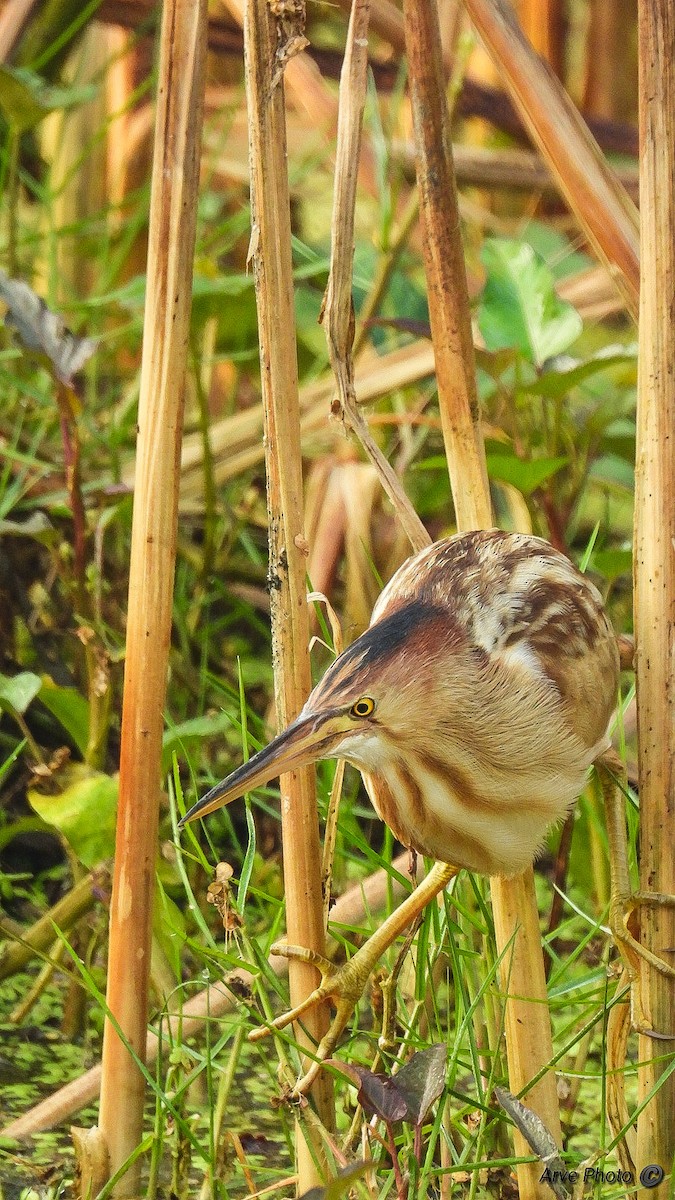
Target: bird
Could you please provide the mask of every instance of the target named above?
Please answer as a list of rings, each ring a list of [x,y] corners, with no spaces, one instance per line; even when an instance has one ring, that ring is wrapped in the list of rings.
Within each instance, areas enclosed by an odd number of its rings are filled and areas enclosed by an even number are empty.
[[[282,773],[324,758],[344,758],[359,769],[374,809],[405,847],[432,858],[487,875],[514,876],[531,863],[551,825],[563,818],[582,790],[591,764],[610,746],[609,727],[616,705],[619,669],[617,642],[597,588],[562,554],[541,538],[491,529],[455,535],[435,543],[406,561],[385,587],[374,607],[370,627],[334,660],[289,728],[196,803],[184,820],[202,816]]]
[[[438,541],[409,558],[392,577],[376,602],[369,628],[333,661],[309,696],[297,718],[270,743],[213,788],[187,812],[181,824],[203,816],[278,776],[324,758],[344,759],[359,769],[374,809],[404,847],[438,861],[424,881],[354,957],[338,969],[301,948],[279,947],[290,956],[316,962],[323,982],[306,1002],[274,1022],[279,1028],[328,995],[337,997],[337,1016],[317,1056],[329,1055],[383,949],[461,867],[488,876],[515,876],[533,863],[550,827],[563,820],[582,791],[591,768],[611,748],[610,729],[617,702],[620,667],[617,640],[597,588],[562,552],[537,536],[491,529],[459,533]],[[315,1063],[299,1090],[308,1087]]]

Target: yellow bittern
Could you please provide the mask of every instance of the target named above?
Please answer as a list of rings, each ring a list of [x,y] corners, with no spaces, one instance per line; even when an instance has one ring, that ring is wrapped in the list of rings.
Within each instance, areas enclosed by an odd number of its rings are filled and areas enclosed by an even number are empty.
[[[330,665],[293,724],[195,804],[183,820],[202,816],[282,774],[323,758],[340,757],[358,767],[375,810],[403,845],[439,861],[419,887],[348,962],[338,969],[295,947],[275,948],[316,963],[323,981],[306,1001],[274,1022],[280,1028],[329,995],[337,1000],[337,1016],[318,1050],[318,1061],[330,1054],[382,952],[461,867],[487,875],[514,876],[532,863],[550,826],[564,818],[584,786],[590,768],[610,747],[609,728],[616,704],[619,673],[617,642],[597,590],[564,556],[543,539],[493,530],[461,534],[438,542],[409,559],[390,580],[376,604],[369,629]],[[614,882],[618,935],[660,969],[671,969],[632,939],[619,916],[630,891],[625,857]],[[318,1069],[315,1063],[299,1086],[306,1088]]]

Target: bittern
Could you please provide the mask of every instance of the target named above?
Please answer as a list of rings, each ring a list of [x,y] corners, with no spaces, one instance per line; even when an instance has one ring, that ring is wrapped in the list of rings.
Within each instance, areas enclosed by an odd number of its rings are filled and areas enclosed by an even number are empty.
[[[457,535],[434,544],[406,561],[384,589],[374,608],[370,628],[330,665],[295,721],[266,747],[212,789],[186,813],[185,822],[204,815],[282,774],[323,758],[343,758],[358,767],[375,810],[403,845],[439,861],[419,886],[357,953],[339,969],[293,946],[274,949],[317,963],[323,982],[304,1003],[274,1022],[280,1028],[329,995],[336,999],[337,1014],[317,1053],[317,1063],[331,1053],[375,965],[386,948],[461,867],[487,875],[514,876],[532,863],[550,826],[564,818],[583,788],[591,767],[610,747],[609,727],[616,706],[619,672],[617,642],[597,590],[564,555],[540,538],[492,530]],[[625,858],[617,879],[618,905],[627,900],[628,880]],[[666,965],[639,946],[620,922],[619,935],[663,969]],[[316,1062],[298,1086],[306,1088],[318,1069]]]

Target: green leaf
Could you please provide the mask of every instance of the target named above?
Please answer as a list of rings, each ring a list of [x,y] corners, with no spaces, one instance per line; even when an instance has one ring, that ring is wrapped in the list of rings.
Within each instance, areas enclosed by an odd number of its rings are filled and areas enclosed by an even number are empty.
[[[153,905],[153,933],[165,955],[177,980],[181,980],[181,956],[186,937],[185,920],[180,910],[174,902],[167,894],[159,878],[157,878]]]
[[[607,454],[595,460],[589,471],[589,478],[604,483],[624,489],[632,492],[634,488],[634,470],[632,464],[617,455]]]
[[[636,430],[635,421],[629,418],[618,418],[606,426],[603,432],[603,436],[607,439],[618,439],[622,440],[635,438]]]
[[[5,778],[11,771],[14,764],[20,757],[27,744],[27,739],[24,738],[15,746],[7,757],[0,765],[0,786]],[[0,840],[0,849],[3,844]]]
[[[445,455],[432,455],[422,460],[412,463],[410,469],[414,471],[434,471],[447,469],[447,459]]]
[[[593,552],[590,562],[592,569],[600,574],[609,582],[613,581],[625,574],[630,575],[632,571],[632,551],[628,549],[608,549]]]
[[[550,369],[545,371],[535,380],[522,386],[521,390],[551,399],[555,399],[564,396],[572,389],[606,368],[618,365],[634,365],[636,355],[625,353],[609,353],[603,352],[584,362],[574,365],[565,364],[566,369]]]
[[[528,222],[523,238],[548,265],[555,279],[560,280],[579,273],[595,265],[590,256],[573,250],[573,245],[565,235],[552,227],[548,222],[533,220]]]
[[[4,707],[23,715],[32,701],[38,694],[42,685],[40,677],[31,672],[23,672],[15,676],[11,677],[0,674],[0,710]]]
[[[48,86],[39,75],[25,68],[16,68],[0,64],[0,107],[10,125],[21,133],[36,126],[52,111],[68,109],[91,100],[96,94],[96,88],[92,85],[64,88],[59,88]]]
[[[224,712],[189,719],[170,728],[163,734],[162,749],[162,775],[170,769],[173,754],[180,750],[184,750],[194,743],[201,744],[206,738],[223,733],[232,728],[233,724],[232,718]]]
[[[69,764],[60,775],[67,781],[62,791],[55,795],[45,795],[34,789],[28,790],[28,799],[33,809],[45,822],[58,830],[68,843],[78,860],[89,868],[113,856],[118,790],[118,778],[92,771],[83,764]]]
[[[517,347],[526,358],[539,367],[548,359],[566,350],[581,333],[582,325],[580,316],[572,306],[557,296],[551,271],[527,244],[507,239],[487,239],[483,245],[481,257],[488,273],[479,313],[479,326],[488,349],[493,351],[512,346]]]
[[[568,463],[568,458],[563,457],[522,460],[514,454],[496,451],[487,454],[487,462],[488,474],[491,479],[510,484],[527,496]]]
[[[40,701],[56,719],[70,736],[80,752],[84,755],[88,746],[90,713],[88,701],[74,688],[55,685],[50,677],[44,677],[39,695]]]

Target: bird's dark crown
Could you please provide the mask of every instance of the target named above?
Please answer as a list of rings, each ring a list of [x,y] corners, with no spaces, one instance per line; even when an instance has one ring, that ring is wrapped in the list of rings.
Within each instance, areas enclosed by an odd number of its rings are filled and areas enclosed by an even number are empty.
[[[438,605],[415,601],[401,604],[371,626],[335,660],[317,687],[322,703],[328,703],[334,698],[344,700],[345,688],[352,684],[356,693],[363,688],[368,692],[367,682],[386,673],[389,662],[393,664],[401,653],[413,659],[424,652],[426,657],[441,644],[447,644],[452,632],[448,612]]]

